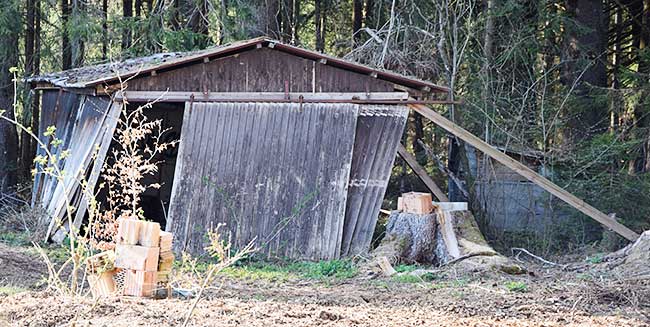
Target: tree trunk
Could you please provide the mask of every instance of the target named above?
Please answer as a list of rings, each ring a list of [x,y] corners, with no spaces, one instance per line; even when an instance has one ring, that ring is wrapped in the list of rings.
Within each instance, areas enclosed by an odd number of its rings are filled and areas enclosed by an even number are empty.
[[[280,5],[278,0],[266,0],[265,34],[273,38],[280,39],[280,27],[281,23],[278,19]]]
[[[71,47],[69,43],[68,27],[70,11],[69,0],[61,0],[61,5],[62,33],[62,69],[65,70],[72,68],[72,54]]]
[[[124,28],[123,26],[122,35],[122,42],[121,47],[123,53],[130,48],[132,44],[132,37],[130,25],[131,23],[131,19],[133,16],[133,0],[123,0],[123,19],[126,23]]]
[[[293,23],[294,13],[294,1],[298,0],[284,0],[282,3],[283,8],[282,9],[282,36],[281,40],[286,42],[290,42],[293,34],[294,22]]]
[[[422,140],[424,143],[424,126],[422,116],[418,114],[413,115],[413,129],[414,133],[412,143],[414,154],[418,163],[422,166],[426,166],[428,161],[428,157],[424,151],[424,149],[418,140]]]
[[[353,39],[354,45],[358,45],[360,41],[360,35],[359,31],[362,27],[363,15],[363,0],[353,0],[353,12],[352,23]]]
[[[526,272],[523,268],[513,263],[490,247],[481,233],[473,216],[470,211],[448,211],[438,207],[432,214],[424,215],[395,211],[390,214],[386,228],[386,235],[379,246],[371,254],[373,258],[387,258],[391,264],[404,263],[412,263],[431,264],[441,266],[457,263],[461,263],[461,268],[472,271],[489,270],[498,270],[511,274],[520,274]]]
[[[209,28],[207,18],[209,14],[207,1],[203,1],[205,0],[196,2],[196,8],[186,8],[186,12],[187,11],[192,13],[188,20],[188,26],[198,39],[193,45],[199,48],[204,48],[208,45],[209,41]]]
[[[650,126],[649,110],[650,102],[648,98],[650,93],[646,87],[641,89],[641,95],[634,109],[634,115],[638,129],[643,133],[640,137],[645,140],[641,153],[636,160],[635,167],[637,172],[646,172],[650,171],[650,131],[647,130]],[[650,0],[643,0],[643,10],[640,18],[641,22],[641,26],[639,39],[638,72],[643,76],[649,76],[650,72],[650,58],[648,58],[648,49],[650,46]]]
[[[34,43],[33,70],[34,75],[40,75],[41,49],[41,0],[35,0],[35,16],[34,35],[35,39]],[[40,117],[40,94],[36,90],[33,95],[31,129],[37,133],[39,129]],[[33,163],[33,158],[35,157],[38,145],[37,141],[33,140],[31,141],[30,156],[30,168]]]
[[[14,89],[13,74],[9,69],[18,65],[18,56],[19,42],[18,38],[21,32],[20,14],[16,3],[11,3],[3,8],[3,19],[0,23],[0,110],[4,110],[2,115],[10,119],[14,119]],[[8,192],[15,186],[16,182],[18,148],[16,126],[4,119],[0,119],[0,192]]]
[[[315,0],[314,22],[315,28],[315,47],[316,51],[323,52],[324,50],[324,45],[322,31],[322,0]]]
[[[365,15],[364,20],[365,26],[373,28],[378,28],[376,19],[375,14],[375,4],[374,0],[366,0],[365,7]]]
[[[79,67],[83,66],[84,60],[84,42],[82,38],[76,33],[72,34],[72,67]],[[72,0],[72,24],[78,24],[82,21],[81,16],[85,10],[83,2],[80,0]]]
[[[108,0],[102,0],[102,60],[107,60],[108,56],[108,25],[107,21],[108,13]]]
[[[24,68],[24,73],[25,77],[31,77],[34,73],[35,30],[36,0],[27,0],[25,6],[26,13],[25,18],[25,28],[24,49],[25,53]],[[32,139],[24,130],[20,132],[20,154],[19,167],[20,167],[19,176],[25,179],[29,178],[29,174],[31,167],[31,160]],[[23,111],[22,123],[27,126],[31,126],[31,116],[34,115],[30,112],[33,107],[29,105],[31,98],[29,85],[25,83],[24,88],[23,97],[25,104]]]
[[[301,1],[299,0],[294,0],[293,3],[294,3],[293,14],[293,26],[291,38],[291,43],[294,44],[299,44],[299,30],[302,23],[301,20],[302,20],[301,15],[301,5],[300,7]]]
[[[573,94],[581,103],[565,108],[574,110],[565,113],[567,120],[567,128],[564,133],[565,142],[573,143],[577,141],[591,138],[594,132],[606,128],[607,116],[607,107],[598,103],[590,91],[590,86],[607,87],[607,77],[606,72],[607,18],[603,11],[603,1],[577,0],[567,0],[566,5],[567,14],[577,26],[565,25],[566,33],[563,48],[562,58],[564,70],[561,79],[567,90],[575,86]]]

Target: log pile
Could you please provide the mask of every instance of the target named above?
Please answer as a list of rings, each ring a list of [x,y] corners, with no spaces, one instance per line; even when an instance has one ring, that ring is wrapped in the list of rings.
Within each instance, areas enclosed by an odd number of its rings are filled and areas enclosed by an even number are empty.
[[[171,250],[173,238],[171,233],[161,231],[158,223],[150,222],[134,219],[119,219],[115,249],[103,252],[87,259],[86,263],[89,285],[94,297],[123,295],[141,297],[153,297],[159,290],[168,291],[169,274],[173,264],[174,256]]]

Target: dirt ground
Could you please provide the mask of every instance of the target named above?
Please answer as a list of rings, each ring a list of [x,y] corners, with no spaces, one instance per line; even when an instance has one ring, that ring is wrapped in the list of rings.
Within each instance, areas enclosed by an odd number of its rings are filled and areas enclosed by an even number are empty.
[[[226,277],[220,277],[209,290],[194,312],[191,325],[202,326],[468,326],[650,326],[650,281],[642,278],[619,278],[585,264],[569,268],[545,268],[531,264],[527,266],[532,273],[524,276],[511,276],[499,273],[461,274],[452,268],[441,273],[439,278],[428,282],[411,283],[385,278],[369,279],[365,276],[335,281],[325,281],[302,279],[283,281]],[[25,290],[0,294],[0,326],[174,326],[180,324],[192,300],[176,298],[159,300],[122,297],[94,300],[89,297],[62,297],[43,290],[44,266],[29,248],[7,246],[0,243],[0,287],[10,287]],[[507,285],[525,286],[525,290],[515,291]]]

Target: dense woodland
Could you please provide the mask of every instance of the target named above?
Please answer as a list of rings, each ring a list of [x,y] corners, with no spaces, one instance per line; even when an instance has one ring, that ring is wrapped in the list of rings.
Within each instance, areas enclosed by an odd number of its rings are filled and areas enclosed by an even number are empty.
[[[546,1],[444,0],[264,0],[1,0],[0,23],[0,108],[34,130],[38,128],[39,98],[22,80],[32,75],[159,52],[195,50],[262,35],[449,86],[452,90],[449,99],[461,99],[463,104],[436,108],[489,143],[520,152],[537,153],[542,160],[545,175],[606,213],[614,212],[624,224],[638,231],[650,228],[650,0],[550,0]],[[0,119],[0,189],[3,194],[28,189],[35,144],[25,132]],[[421,140],[447,161],[452,171],[459,172],[465,164],[463,148],[421,117],[411,117],[406,142],[439,183],[446,184],[446,177],[417,140]],[[600,227],[580,218],[581,234],[574,227],[558,234],[570,241],[585,242],[600,238]],[[419,187],[415,178],[405,176],[406,167],[397,162],[393,187],[395,193]],[[471,193],[472,180],[465,180]],[[448,148],[454,156],[447,159]]]

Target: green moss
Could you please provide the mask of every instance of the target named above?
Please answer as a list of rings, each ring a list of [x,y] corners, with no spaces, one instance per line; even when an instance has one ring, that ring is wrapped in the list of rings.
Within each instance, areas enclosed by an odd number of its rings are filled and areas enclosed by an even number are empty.
[[[516,292],[523,293],[528,292],[528,287],[526,283],[522,282],[514,281],[510,281],[505,284],[506,289],[511,292]]]

